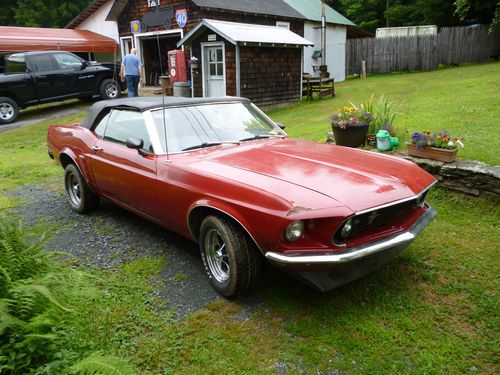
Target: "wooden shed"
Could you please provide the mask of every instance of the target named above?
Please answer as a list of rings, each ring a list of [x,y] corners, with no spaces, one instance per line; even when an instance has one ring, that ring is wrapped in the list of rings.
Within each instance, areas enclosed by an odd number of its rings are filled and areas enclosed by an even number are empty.
[[[220,96],[229,95],[247,97],[260,106],[268,107],[301,100],[303,47],[313,44],[290,30],[279,27],[204,19],[177,43],[178,47],[189,45],[191,60],[198,60],[197,67],[192,69],[192,86],[193,96],[198,97]]]

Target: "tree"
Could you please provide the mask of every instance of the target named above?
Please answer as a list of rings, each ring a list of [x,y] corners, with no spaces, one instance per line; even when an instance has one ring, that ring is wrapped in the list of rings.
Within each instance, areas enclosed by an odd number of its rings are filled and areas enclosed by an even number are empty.
[[[0,0],[0,25],[7,26],[48,27],[63,27],[83,10],[92,0]]]
[[[329,5],[352,21],[359,27],[372,32],[377,28],[386,26],[387,18],[390,26],[434,25],[441,26],[449,26],[474,23],[480,23],[496,25],[500,25],[500,0],[494,0],[327,0]]]
[[[456,8],[455,13],[461,18],[459,20],[480,23],[489,23],[491,28],[500,25],[500,1],[496,0],[455,0],[455,6]]]
[[[13,25],[15,24],[15,20],[14,18],[15,14],[15,10],[18,4],[14,1],[4,0],[0,0],[0,10],[1,8],[0,17],[0,26]]]

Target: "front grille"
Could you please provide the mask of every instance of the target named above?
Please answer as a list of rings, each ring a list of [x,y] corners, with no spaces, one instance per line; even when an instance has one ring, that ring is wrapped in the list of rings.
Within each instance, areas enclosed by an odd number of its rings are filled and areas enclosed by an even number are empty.
[[[416,208],[416,199],[409,201],[365,213],[361,215],[353,217],[352,221],[353,225],[352,233],[355,234],[387,224],[394,222],[400,215]]]
[[[423,195],[414,199],[378,209],[373,210],[359,215],[356,215],[350,218],[352,225],[352,229],[349,238],[355,235],[378,227],[396,222],[399,217],[404,213],[408,213],[419,207],[419,204],[424,201],[426,195]],[[341,234],[342,229],[345,223],[340,226],[333,236],[333,242],[338,245],[344,244],[347,238],[343,238]]]

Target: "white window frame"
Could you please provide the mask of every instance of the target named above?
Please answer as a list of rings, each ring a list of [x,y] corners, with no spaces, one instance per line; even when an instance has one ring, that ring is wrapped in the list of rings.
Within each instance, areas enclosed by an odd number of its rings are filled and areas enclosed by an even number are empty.
[[[206,71],[207,67],[205,59],[205,49],[208,47],[222,46],[223,60],[223,70],[224,92],[224,97],[227,93],[226,69],[226,64],[225,43],[223,42],[200,42],[201,49],[202,69],[202,77],[203,97],[207,97],[206,94],[207,87],[206,86]]]
[[[145,64],[144,59],[142,44],[141,38],[150,36],[154,36],[159,35],[160,37],[164,35],[176,34],[180,34],[179,41],[184,37],[183,29],[173,29],[171,30],[159,31],[140,33],[134,33],[134,43],[137,50],[137,55],[139,56],[142,63]],[[162,60],[167,58],[167,56],[162,56]],[[184,51],[184,45],[180,49]]]
[[[290,30],[290,22],[282,21],[276,21],[276,27],[279,27],[284,28]]]
[[[132,36],[129,36],[125,37],[120,37],[120,48],[122,60],[123,62],[123,58],[131,51],[125,49],[126,45],[126,41],[129,40],[130,42],[131,48],[133,48],[133,40]]]

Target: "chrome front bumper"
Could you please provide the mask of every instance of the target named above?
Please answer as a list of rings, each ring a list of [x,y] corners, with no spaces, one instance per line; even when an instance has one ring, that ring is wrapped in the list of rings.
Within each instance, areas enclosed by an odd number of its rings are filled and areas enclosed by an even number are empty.
[[[310,282],[321,290],[326,291],[359,278],[384,265],[401,253],[434,218],[437,212],[429,206],[423,215],[405,232],[395,236],[344,250],[340,253],[332,254],[304,255],[286,255],[274,252],[266,252],[266,257],[271,263],[284,268],[291,267],[291,273],[301,279]],[[310,266],[327,266],[328,271],[310,271]]]

